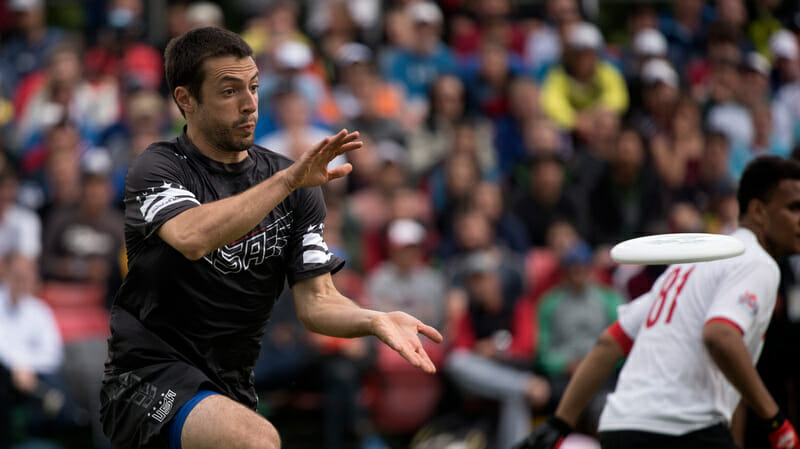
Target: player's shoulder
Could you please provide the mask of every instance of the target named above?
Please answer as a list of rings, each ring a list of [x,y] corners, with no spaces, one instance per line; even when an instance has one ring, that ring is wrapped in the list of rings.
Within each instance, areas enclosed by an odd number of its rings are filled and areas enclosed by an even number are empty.
[[[180,145],[178,137],[173,139],[154,142],[149,145],[139,154],[134,158],[131,164],[131,168],[141,168],[146,169],[150,168],[155,164],[172,162],[177,163],[187,159],[187,155],[185,149]]]
[[[780,268],[774,258],[762,247],[757,238],[751,231],[745,228],[739,228],[730,235],[743,242],[745,247],[745,251],[742,255],[729,259],[727,263],[739,265],[745,271],[760,276],[767,276],[775,278],[779,278],[780,274]]]

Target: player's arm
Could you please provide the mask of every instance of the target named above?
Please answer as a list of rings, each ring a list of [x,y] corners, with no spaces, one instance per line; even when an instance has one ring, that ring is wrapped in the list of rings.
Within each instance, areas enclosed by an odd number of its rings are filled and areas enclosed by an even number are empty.
[[[314,147],[306,152],[292,165],[240,194],[185,210],[164,223],[158,230],[158,236],[190,260],[197,260],[214,250],[243,236],[255,226],[275,207],[297,188],[317,186],[346,175],[352,170],[351,164],[344,164],[332,170],[327,169],[328,163],[336,156],[361,147],[357,132],[349,133],[343,130],[333,137],[325,138]]]
[[[624,332],[617,322],[605,331],[601,335],[587,356],[582,360],[573,376],[570,380],[553,416],[546,423],[539,426],[524,440],[516,445],[513,449],[549,449],[556,448],[560,445],[561,441],[575,426],[579,417],[593,396],[602,386],[610,375],[616,368],[618,362],[624,358],[632,345],[632,341]]]
[[[442,337],[436,329],[423,323],[415,317],[399,311],[385,313],[363,308],[341,294],[334,285],[330,273],[298,281],[292,288],[298,317],[305,327],[311,331],[331,336],[347,338],[374,335],[400,354],[413,365],[433,374],[436,369],[423,347],[418,336],[419,332],[437,343],[442,341]]]
[[[780,412],[779,407],[763,383],[752,361],[742,338],[742,331],[738,326],[727,320],[715,320],[711,319],[704,325],[702,334],[703,342],[712,359],[729,381],[740,393],[744,402],[765,422],[773,447],[785,449],[800,447],[797,436],[792,426]]]

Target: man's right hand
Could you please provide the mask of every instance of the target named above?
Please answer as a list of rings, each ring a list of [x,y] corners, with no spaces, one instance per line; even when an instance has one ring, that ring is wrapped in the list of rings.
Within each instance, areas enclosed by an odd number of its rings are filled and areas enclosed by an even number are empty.
[[[571,431],[570,425],[555,416],[551,416],[546,422],[536,427],[530,435],[522,441],[513,447],[513,449],[557,449],[561,444],[563,440]]]
[[[773,419],[774,422],[769,423],[770,427],[768,436],[772,449],[800,449],[800,441],[794,427],[786,417],[780,413],[778,413],[779,419]]]
[[[297,161],[286,170],[286,181],[290,191],[304,187],[315,187],[346,175],[352,170],[352,165],[347,163],[328,171],[328,164],[336,157],[347,152],[363,147],[363,143],[358,140],[359,136],[358,132],[349,133],[345,128],[334,136],[325,138],[311,149],[303,153]]]

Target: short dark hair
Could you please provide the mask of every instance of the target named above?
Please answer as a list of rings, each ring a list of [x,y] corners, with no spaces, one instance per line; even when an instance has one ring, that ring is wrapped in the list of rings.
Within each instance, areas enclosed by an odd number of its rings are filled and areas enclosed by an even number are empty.
[[[165,72],[170,94],[174,99],[174,91],[179,86],[184,86],[197,100],[201,101],[201,88],[205,75],[203,64],[207,58],[226,56],[233,56],[238,58],[253,57],[253,52],[250,46],[238,35],[230,31],[214,27],[205,27],[191,30],[171,40],[164,51],[165,63]],[[182,109],[181,113],[185,115]]]
[[[755,198],[763,202],[768,202],[772,194],[782,180],[787,179],[800,180],[800,162],[790,159],[786,159],[779,156],[768,155],[758,157],[749,163],[745,169],[739,183],[737,197],[741,217],[746,213],[749,202]]]

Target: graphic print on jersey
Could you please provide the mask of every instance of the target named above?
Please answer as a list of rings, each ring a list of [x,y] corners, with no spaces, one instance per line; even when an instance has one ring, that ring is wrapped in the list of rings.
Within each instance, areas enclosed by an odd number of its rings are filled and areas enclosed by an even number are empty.
[[[150,187],[148,192],[138,195],[136,199],[140,206],[140,211],[146,223],[151,223],[159,212],[165,208],[173,204],[184,201],[188,201],[195,204],[200,205],[200,203],[192,192],[179,185],[173,187],[172,183],[164,181],[162,185],[158,187]]]
[[[202,258],[209,263],[218,271],[223,274],[238,273],[242,271],[261,264],[269,258],[281,256],[287,244],[292,224],[292,213],[291,211],[282,216],[275,218],[271,224],[249,234],[234,242],[223,246]]]

